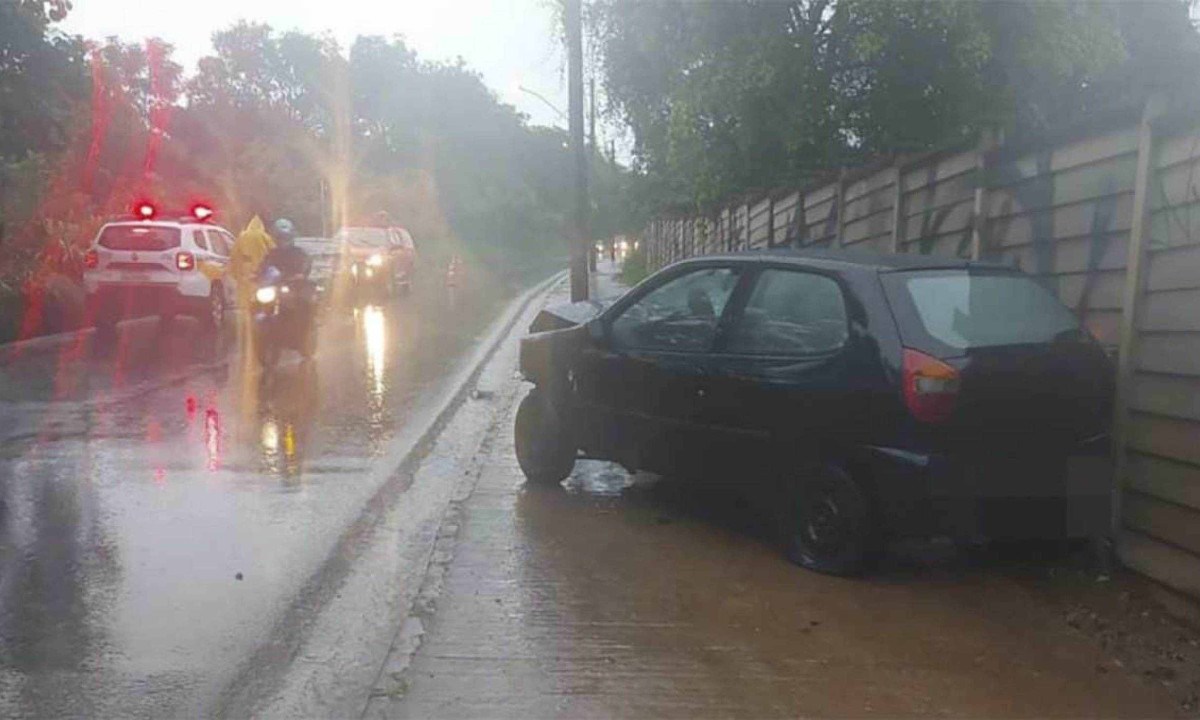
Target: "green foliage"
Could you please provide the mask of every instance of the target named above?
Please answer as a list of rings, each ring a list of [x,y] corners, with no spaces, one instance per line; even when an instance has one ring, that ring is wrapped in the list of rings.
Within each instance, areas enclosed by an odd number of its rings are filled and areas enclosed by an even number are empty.
[[[629,287],[634,286],[649,275],[649,267],[644,247],[639,247],[629,251],[625,258],[621,269],[620,278],[622,283]]]
[[[611,113],[632,128],[642,197],[656,207],[706,207],[734,193],[804,182],[837,166],[898,153],[927,150],[973,139],[984,129],[1001,129],[1010,137],[1036,137],[1051,129],[1118,108],[1138,107],[1154,88],[1197,95],[1200,81],[1194,70],[1200,60],[1200,45],[1184,0],[1114,3],[1097,0],[979,0],[909,0],[903,3],[868,0],[593,0],[587,16]]]
[[[293,218],[304,235],[335,231],[343,223],[361,222],[381,210],[412,231],[424,258],[442,263],[455,253],[473,253],[492,266],[564,257],[571,164],[563,131],[530,126],[523,115],[498,100],[476,73],[459,63],[431,63],[420,60],[401,38],[360,37],[347,51],[328,36],[276,31],[266,25],[242,22],[215,34],[213,55],[201,59],[193,76],[185,77],[168,44],[156,39],[130,45],[113,38],[97,43],[63,35],[53,26],[70,7],[62,0],[0,0],[0,250],[0,284],[14,292],[55,272],[78,277],[80,254],[105,216],[124,211],[138,198],[154,198],[162,207],[181,208],[200,198],[216,205],[220,222],[236,230],[253,215]],[[592,169],[603,211],[624,201],[626,172],[597,153]],[[608,233],[626,228],[607,210],[600,225]]]

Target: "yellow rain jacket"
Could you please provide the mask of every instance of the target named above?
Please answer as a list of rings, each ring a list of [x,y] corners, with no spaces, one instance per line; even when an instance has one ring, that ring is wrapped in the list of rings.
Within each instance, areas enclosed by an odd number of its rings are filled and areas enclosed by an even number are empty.
[[[260,264],[269,251],[275,247],[275,242],[266,231],[261,219],[256,215],[250,221],[245,229],[235,241],[230,260],[230,269],[236,283],[238,303],[241,308],[248,308],[254,291],[254,280]]]

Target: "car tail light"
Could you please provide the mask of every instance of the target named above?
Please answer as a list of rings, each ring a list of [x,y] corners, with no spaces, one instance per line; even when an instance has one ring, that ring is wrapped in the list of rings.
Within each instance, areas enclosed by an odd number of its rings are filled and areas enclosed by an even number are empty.
[[[946,421],[953,412],[959,394],[960,378],[958,371],[944,362],[924,353],[906,348],[903,354],[903,393],[906,405],[913,417],[924,423],[940,423]]]
[[[84,256],[84,266],[88,269],[94,269],[98,267],[99,261],[98,252],[93,249],[87,251]]]
[[[177,268],[182,271],[189,271],[195,269],[195,258],[193,254],[189,252],[178,252],[175,257]]]

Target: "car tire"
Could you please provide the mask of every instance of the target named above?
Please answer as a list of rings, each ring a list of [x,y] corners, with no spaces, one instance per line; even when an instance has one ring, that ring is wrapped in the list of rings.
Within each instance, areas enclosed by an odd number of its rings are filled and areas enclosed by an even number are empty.
[[[540,485],[556,485],[569,476],[574,467],[577,451],[562,422],[557,421],[556,414],[541,392],[535,389],[522,400],[518,408],[514,425],[515,454],[522,471],[530,482]]]
[[[207,331],[214,333],[220,333],[225,328],[228,318],[228,309],[222,285],[214,283],[211,287],[204,312],[200,319],[202,324]]]
[[[117,320],[114,316],[104,313],[95,319],[95,337],[96,345],[100,348],[110,348],[115,344],[117,337]]]
[[[268,341],[262,338],[257,338],[256,347],[257,354],[260,365],[264,371],[270,371],[276,366],[281,352],[278,344],[272,341]]]
[[[307,329],[304,337],[299,348],[301,356],[306,360],[311,360],[315,355],[317,348],[317,332],[314,321],[310,321],[310,325]]]
[[[880,554],[879,526],[874,502],[870,491],[843,466],[832,462],[814,467],[785,489],[782,503],[781,532],[785,553],[790,561],[805,568],[829,575],[844,576],[860,575],[872,566]]]

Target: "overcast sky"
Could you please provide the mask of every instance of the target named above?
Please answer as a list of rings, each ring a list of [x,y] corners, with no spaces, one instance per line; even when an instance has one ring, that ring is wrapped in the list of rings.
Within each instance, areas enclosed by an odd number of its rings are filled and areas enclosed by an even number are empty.
[[[528,114],[534,124],[565,126],[565,121],[538,99],[517,89],[520,84],[539,93],[565,112],[567,106],[563,52],[555,36],[553,0],[339,0],[331,1],[293,0],[74,0],[72,11],[62,25],[65,31],[96,39],[114,34],[127,42],[155,36],[175,45],[177,59],[190,73],[198,58],[211,52],[211,34],[241,19],[265,22],[277,30],[329,31],[346,50],[358,34],[402,35],[423,60],[450,60],[460,55],[502,99]]]

